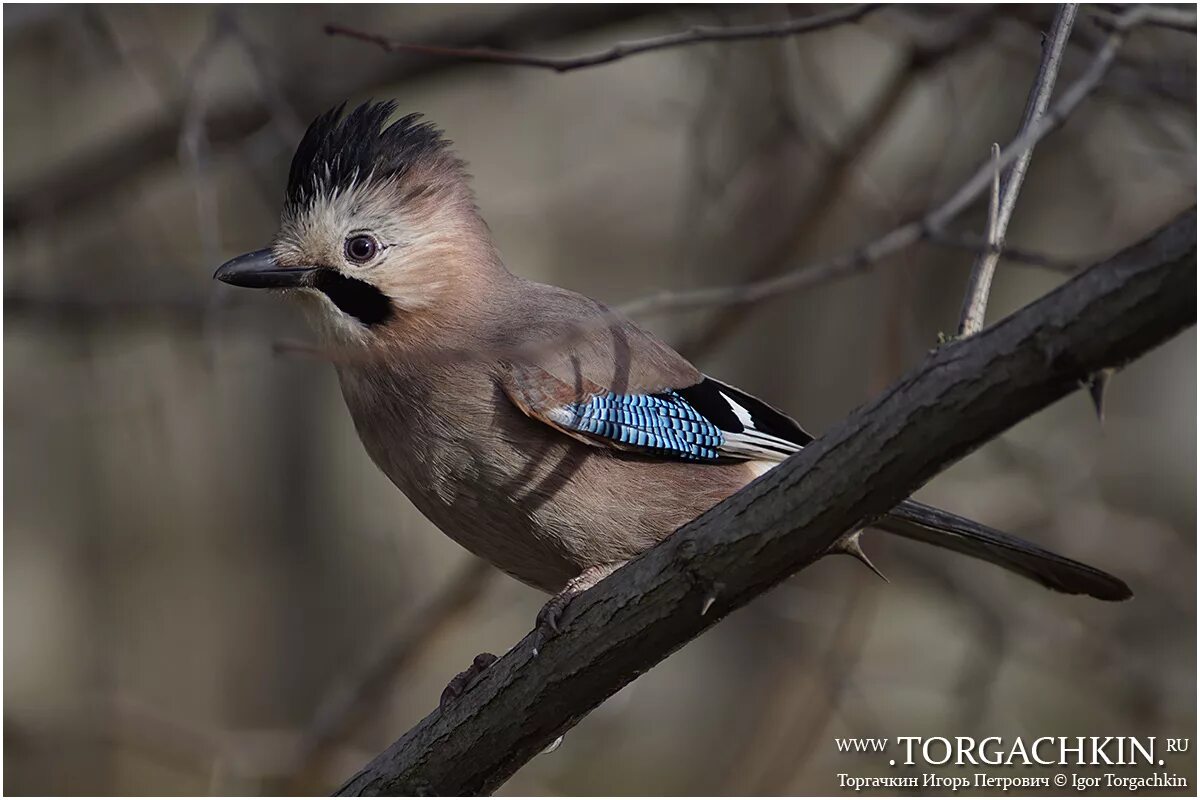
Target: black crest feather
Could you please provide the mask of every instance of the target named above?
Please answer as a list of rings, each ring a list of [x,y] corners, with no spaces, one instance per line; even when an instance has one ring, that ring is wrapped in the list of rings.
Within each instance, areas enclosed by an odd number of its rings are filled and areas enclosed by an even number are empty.
[[[445,152],[449,144],[435,125],[421,121],[421,114],[408,114],[387,126],[387,122],[398,106],[392,101],[363,103],[344,116],[345,103],[320,115],[310,124],[293,157],[288,178],[285,207],[293,210],[307,205],[319,194],[345,189],[371,175],[376,181],[403,175],[416,161]]]

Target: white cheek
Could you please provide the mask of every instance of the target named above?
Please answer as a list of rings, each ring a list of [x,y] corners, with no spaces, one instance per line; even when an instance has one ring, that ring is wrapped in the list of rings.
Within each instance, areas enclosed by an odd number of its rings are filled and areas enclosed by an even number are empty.
[[[340,310],[324,293],[310,289],[301,289],[298,293],[302,298],[304,307],[320,338],[325,341],[346,344],[368,342],[368,329],[362,322]]]

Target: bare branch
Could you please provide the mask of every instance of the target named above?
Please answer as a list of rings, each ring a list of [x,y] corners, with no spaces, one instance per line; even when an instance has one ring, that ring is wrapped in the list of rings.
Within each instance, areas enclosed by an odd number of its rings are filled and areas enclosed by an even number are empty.
[[[1145,5],[1143,15],[1144,23],[1151,26],[1167,28],[1182,32],[1195,34],[1197,26],[1197,16],[1195,10],[1189,11],[1182,8],[1160,5]],[[1089,8],[1089,12],[1093,15],[1100,24],[1109,27],[1121,25],[1120,16],[1101,6],[1097,5]]]
[[[994,168],[994,173],[989,200],[985,241],[986,247],[977,254],[973,268],[968,280],[968,287],[964,297],[963,308],[960,319],[958,337],[973,335],[982,329],[993,275],[1002,251],[1002,241],[999,224],[1001,185],[1001,170],[999,164],[1000,148],[998,143],[993,143],[991,150]]]
[[[992,8],[971,8],[934,25],[911,43],[903,60],[885,80],[876,100],[844,137],[839,148],[823,165],[795,216],[796,224],[786,227],[779,241],[745,270],[744,278],[751,281],[765,280],[779,273],[808,239],[826,226],[829,216],[838,205],[829,201],[843,195],[856,176],[859,163],[869,156],[920,83],[920,79],[979,40],[991,30],[995,14]],[[752,308],[745,303],[723,306],[700,330],[678,347],[690,359],[700,359],[751,315]]]
[[[477,559],[472,560],[427,602],[415,609],[391,633],[384,636],[372,654],[355,674],[332,691],[318,709],[311,726],[298,746],[291,781],[293,789],[302,792],[320,778],[339,745],[347,739],[357,725],[379,705],[385,693],[393,686],[398,675],[423,652],[438,634],[475,604],[482,595],[488,578],[494,571],[488,564]]]
[[[59,165],[28,181],[4,188],[4,228],[6,233],[39,224],[111,199],[114,189],[135,182],[144,174],[175,157],[184,122],[182,105],[171,114],[161,115],[132,126],[114,138],[98,142],[63,159]],[[392,86],[459,66],[440,58],[426,57],[360,65],[342,64],[323,81],[314,82],[306,70],[293,70],[268,92],[266,101],[261,97],[238,97],[212,103],[205,121],[212,157],[241,144],[271,122],[281,101],[288,103],[298,118],[309,118],[337,103],[377,86]],[[464,48],[480,44],[521,47],[589,32],[605,26],[643,18],[659,10],[653,6],[628,4],[577,5],[523,7],[499,20],[459,14],[429,36]]]
[[[770,279],[732,286],[713,287],[681,292],[668,291],[648,296],[625,305],[622,309],[625,314],[642,316],[680,310],[755,302],[851,275],[922,240],[944,231],[947,224],[970,205],[990,184],[994,168],[990,161],[981,166],[951,197],[919,219],[895,228],[853,252],[826,262],[791,271]],[[1036,123],[1023,131],[1004,148],[999,159],[1001,168],[1006,166],[1062,124],[1103,79],[1131,28],[1144,22],[1143,6],[1137,6],[1123,14],[1083,75],[1065,90],[1059,100]]]
[[[642,555],[572,602],[563,616],[563,632],[532,655],[536,636],[530,635],[489,668],[454,705],[433,712],[346,783],[338,794],[472,794],[490,792],[613,693],[725,616],[824,555],[843,534],[886,512],[939,471],[1012,425],[1076,389],[1083,378],[1103,368],[1119,366],[1166,341],[1196,320],[1196,214],[1194,206],[1151,237],[1073,278],[1048,295],[974,337],[932,351],[918,368],[791,458]],[[699,612],[708,596],[716,598],[706,615]]]
[[[547,69],[560,73],[606,64],[643,53],[707,42],[741,41],[785,37],[809,33],[857,21],[885,4],[859,4],[847,8],[781,22],[739,26],[694,26],[686,30],[636,41],[616,44],[602,51],[571,57],[546,56],[488,47],[461,48],[405,42],[336,24],[327,24],[324,29],[328,35],[346,37],[376,45],[388,52],[403,52],[468,61]]]
[[[1062,259],[1049,254],[1012,246],[1007,244],[999,245],[991,243],[984,237],[965,232],[949,231],[929,231],[924,238],[929,244],[968,251],[977,255],[992,253],[1004,260],[1020,263],[1052,271],[1069,273],[1077,271],[1083,266],[1096,260],[1095,258],[1075,260]]]
[[[1057,10],[1049,36],[1044,40],[1042,56],[1029,96],[1019,129],[1019,134],[1038,124],[1047,109],[1078,9],[1076,3],[1063,3]],[[992,203],[989,207],[989,226],[987,238],[990,247],[1001,248],[1033,153],[1033,142],[1029,147],[1017,155],[1004,176],[1002,190],[999,145],[993,145],[994,169]],[[998,252],[989,251],[976,256],[965,294],[958,331],[960,337],[973,335],[982,329],[993,276],[1000,257]]]

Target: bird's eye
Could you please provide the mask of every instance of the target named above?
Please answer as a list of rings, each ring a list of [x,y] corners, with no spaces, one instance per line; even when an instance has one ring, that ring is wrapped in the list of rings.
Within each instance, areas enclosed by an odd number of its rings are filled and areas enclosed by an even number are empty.
[[[345,245],[345,254],[348,260],[361,264],[368,262],[375,256],[379,249],[379,245],[374,237],[364,234],[358,234],[347,239]]]

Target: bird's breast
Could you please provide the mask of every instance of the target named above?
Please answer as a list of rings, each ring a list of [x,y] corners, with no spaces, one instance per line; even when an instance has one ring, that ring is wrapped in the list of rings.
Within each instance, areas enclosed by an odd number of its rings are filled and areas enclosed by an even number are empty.
[[[584,567],[572,556],[559,529],[543,525],[544,516],[530,504],[529,483],[546,479],[550,465],[529,464],[522,444],[505,435],[507,408],[482,399],[492,397],[491,387],[485,383],[435,386],[421,378],[365,376],[342,372],[341,380],[344,396],[360,438],[373,461],[431,523],[469,551],[525,583],[547,591],[555,591]]]
[[[468,550],[528,585],[553,593],[588,566],[625,561],[637,555],[753,479],[754,472],[742,464],[706,465],[641,458],[589,446],[521,413],[486,377],[475,383],[412,379],[342,376],[343,391],[361,440],[375,463],[432,523]]]

